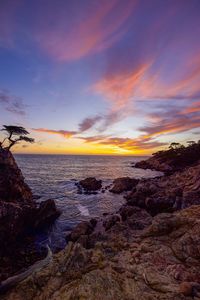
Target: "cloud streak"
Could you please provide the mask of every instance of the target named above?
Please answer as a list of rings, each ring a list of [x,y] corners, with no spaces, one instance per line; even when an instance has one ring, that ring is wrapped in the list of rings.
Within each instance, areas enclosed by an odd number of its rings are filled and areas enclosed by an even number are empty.
[[[97,115],[97,116],[92,117],[88,117],[83,120],[79,125],[79,132],[81,133],[86,131],[94,127],[98,122],[102,120],[102,117]]]
[[[110,47],[122,37],[124,33],[124,27],[133,10],[135,4],[135,0],[126,0],[126,3],[119,0],[102,0],[101,2],[95,1],[84,1],[84,5],[79,1],[79,11],[72,3],[64,2],[60,5],[56,3],[56,5],[52,2],[45,6],[45,12],[40,10],[36,17],[37,24],[34,24],[33,36],[40,49],[56,60],[63,62],[76,60],[81,58],[104,50]],[[56,22],[52,21],[56,18]]]
[[[21,98],[17,96],[11,95],[7,90],[1,89],[0,90],[0,104],[5,110],[14,114],[20,115],[22,116],[26,115],[25,108],[25,104],[24,106],[23,102],[22,98]]]
[[[70,138],[77,134],[77,132],[75,131],[62,130],[58,130],[43,128],[32,128],[33,131],[41,133],[45,133],[59,135],[63,136],[65,138]]]

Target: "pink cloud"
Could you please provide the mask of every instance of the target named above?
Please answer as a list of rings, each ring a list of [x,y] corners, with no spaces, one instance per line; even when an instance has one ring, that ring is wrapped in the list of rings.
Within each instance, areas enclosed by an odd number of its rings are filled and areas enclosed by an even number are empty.
[[[132,13],[135,4],[135,0],[128,0],[126,3],[119,0],[102,0],[102,1],[91,4],[83,9],[83,16],[80,16],[80,12],[75,9],[71,12],[73,16],[73,20],[71,20],[70,9],[66,4],[58,9],[56,7],[54,12],[53,10],[54,6],[49,6],[44,16],[41,12],[37,17],[37,22],[34,29],[33,35],[40,48],[46,53],[59,61],[72,61],[108,48],[114,43],[119,40],[124,33],[124,29],[123,27]]]

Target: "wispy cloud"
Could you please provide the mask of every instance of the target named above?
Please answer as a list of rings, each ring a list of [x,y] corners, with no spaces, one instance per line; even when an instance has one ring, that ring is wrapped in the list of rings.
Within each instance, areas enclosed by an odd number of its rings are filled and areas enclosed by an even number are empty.
[[[39,47],[53,58],[59,61],[67,61],[76,60],[85,56],[99,52],[108,48],[118,41],[124,33],[124,27],[127,20],[130,16],[133,10],[135,4],[135,0],[129,0],[125,3],[118,0],[103,0],[99,2],[84,1],[84,5],[82,15],[70,2],[62,3],[62,7],[48,2],[48,6],[45,6],[45,13],[42,11],[37,14],[35,28],[33,32],[33,36]],[[53,17],[57,22],[52,22]],[[81,1],[79,4],[82,7]]]
[[[66,138],[69,138],[74,136],[77,132],[75,131],[62,130],[58,130],[43,128],[32,128],[32,130],[40,133],[44,133],[53,134],[60,135]]]
[[[129,138],[109,137],[103,136],[95,136],[93,137],[84,137],[80,138],[82,139],[87,143],[94,143],[97,145],[101,145],[119,148],[122,149],[134,152],[134,151],[143,150],[152,150],[161,146],[163,146],[167,144],[165,143],[154,140],[150,138],[137,138],[133,139]]]
[[[23,116],[24,115],[26,114],[25,110],[26,106],[23,103],[23,102],[22,98],[10,94],[9,91],[2,89],[0,89],[0,104],[6,111]]]
[[[186,132],[192,129],[196,129],[200,127],[200,107],[196,107],[196,103],[192,103],[191,105],[184,109],[179,111],[177,110],[174,111],[166,108],[163,112],[154,113],[151,115],[151,119],[156,121],[148,125],[143,127],[139,128],[141,132],[145,132],[144,137],[153,138],[166,134],[175,134],[183,132]]]
[[[80,134],[82,132],[84,132],[90,129],[95,126],[98,122],[102,120],[102,116],[97,115],[93,117],[88,117],[83,120],[79,125],[79,130]]]

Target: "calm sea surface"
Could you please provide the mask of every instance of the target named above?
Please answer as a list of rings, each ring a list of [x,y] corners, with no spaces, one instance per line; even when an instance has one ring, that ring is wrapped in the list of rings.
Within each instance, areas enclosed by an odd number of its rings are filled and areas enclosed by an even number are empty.
[[[114,195],[108,191],[94,195],[77,194],[77,189],[76,182],[87,177],[95,177],[103,181],[103,187],[112,183],[114,178],[126,176],[137,178],[156,177],[159,173],[148,170],[136,169],[132,167],[132,164],[144,158],[141,157],[103,156],[84,156],[62,155],[15,155],[16,160],[23,173],[26,181],[32,189],[33,194],[41,197],[38,201],[42,201],[48,199],[54,199],[58,208],[62,213],[50,230],[47,236],[38,236],[39,243],[44,243],[48,242],[53,249],[65,247],[65,237],[77,223],[83,220],[87,220],[94,217],[100,217],[104,213],[115,212],[124,202],[123,195]]]

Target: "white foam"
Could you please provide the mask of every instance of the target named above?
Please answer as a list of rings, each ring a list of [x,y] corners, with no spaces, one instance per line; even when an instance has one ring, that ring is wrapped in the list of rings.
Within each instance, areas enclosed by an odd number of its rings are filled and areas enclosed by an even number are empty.
[[[88,208],[80,204],[78,204],[77,207],[81,214],[81,215],[85,216],[89,216],[90,215],[89,212]]]

